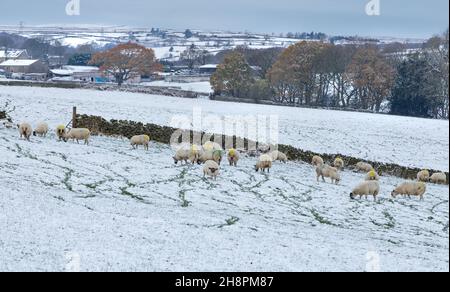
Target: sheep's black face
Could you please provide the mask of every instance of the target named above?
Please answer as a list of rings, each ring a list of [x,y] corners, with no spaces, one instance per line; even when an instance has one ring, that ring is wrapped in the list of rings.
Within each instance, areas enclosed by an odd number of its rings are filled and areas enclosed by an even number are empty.
[[[350,197],[352,200],[355,199],[354,194],[352,193],[350,193]]]
[[[393,198],[396,198],[397,195],[394,190],[393,192],[392,190],[391,195]]]
[[[33,136],[36,136],[36,131],[33,131]]]

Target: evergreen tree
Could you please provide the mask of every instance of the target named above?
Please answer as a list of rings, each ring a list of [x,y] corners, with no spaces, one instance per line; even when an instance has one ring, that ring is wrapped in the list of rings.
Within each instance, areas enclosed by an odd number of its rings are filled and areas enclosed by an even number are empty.
[[[438,94],[437,90],[436,78],[432,72],[431,68],[423,58],[418,54],[404,61],[399,65],[396,79],[390,100],[390,110],[391,114],[395,114],[408,116],[427,117],[431,117],[430,112],[433,106],[434,97]]]

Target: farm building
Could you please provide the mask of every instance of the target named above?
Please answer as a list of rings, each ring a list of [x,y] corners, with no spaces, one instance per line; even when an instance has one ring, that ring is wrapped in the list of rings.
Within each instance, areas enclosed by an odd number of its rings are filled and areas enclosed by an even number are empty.
[[[8,60],[29,59],[29,56],[26,50],[6,50],[2,49],[1,51],[0,49],[0,63],[1,63]]]
[[[12,74],[17,73],[21,74],[38,73],[43,73],[47,74],[48,72],[48,66],[44,64],[39,60],[17,59],[11,59],[0,63],[0,69],[4,69],[7,73]]]
[[[54,69],[50,70],[54,81],[62,80],[66,81],[89,82],[95,83],[100,82],[104,82],[103,74],[100,71],[98,67],[90,66],[64,66],[59,69]]]
[[[216,72],[218,64],[207,64],[199,67],[199,72],[200,74],[211,75]]]

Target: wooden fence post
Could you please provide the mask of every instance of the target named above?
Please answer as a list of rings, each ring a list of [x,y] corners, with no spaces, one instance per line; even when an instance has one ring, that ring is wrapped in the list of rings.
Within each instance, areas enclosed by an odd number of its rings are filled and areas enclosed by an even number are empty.
[[[77,108],[75,107],[73,107],[72,123],[72,128],[76,128],[77,126],[76,122],[77,116]]]

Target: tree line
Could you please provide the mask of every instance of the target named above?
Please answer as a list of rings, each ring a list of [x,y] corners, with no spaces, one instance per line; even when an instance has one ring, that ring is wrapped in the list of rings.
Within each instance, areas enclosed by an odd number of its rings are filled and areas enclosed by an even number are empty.
[[[375,112],[388,112],[394,114],[445,119],[449,118],[448,69],[448,52],[449,42],[447,30],[444,34],[431,38],[418,49],[407,49],[404,44],[396,43],[385,46],[365,45],[337,45],[320,41],[300,42],[285,49],[254,50],[241,47],[227,53],[211,80],[215,95],[224,95],[257,100],[266,99],[275,103],[300,106],[330,107],[369,110]]]

